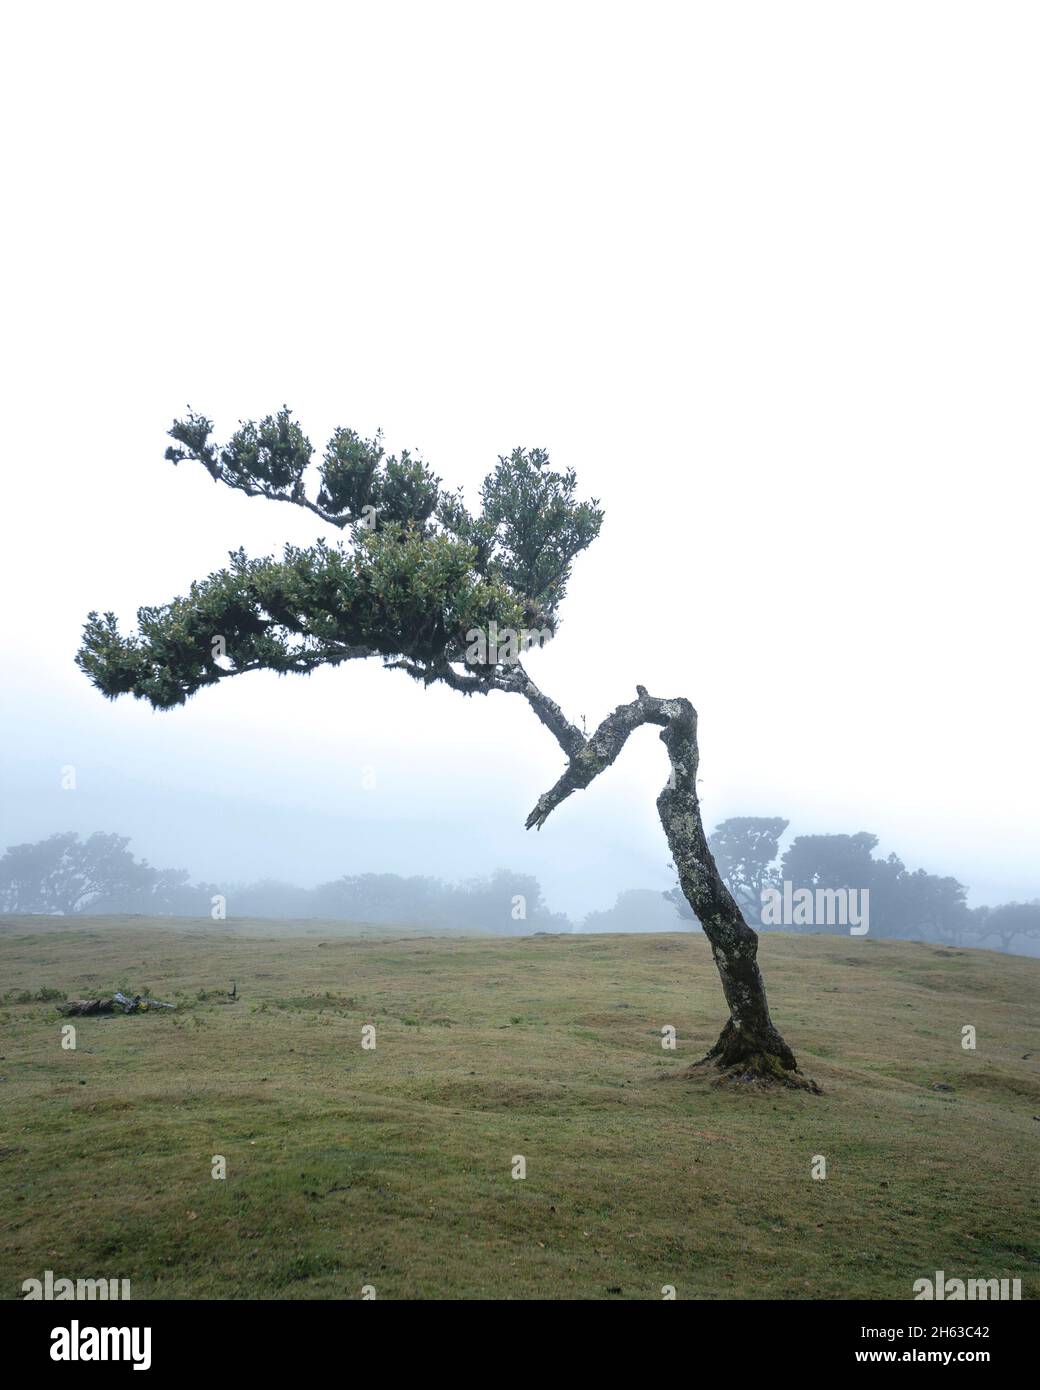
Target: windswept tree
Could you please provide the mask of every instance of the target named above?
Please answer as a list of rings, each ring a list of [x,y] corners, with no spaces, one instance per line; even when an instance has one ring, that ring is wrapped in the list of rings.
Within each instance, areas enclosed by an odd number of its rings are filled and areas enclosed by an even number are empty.
[[[595,500],[578,500],[574,470],[555,471],[543,449],[517,449],[499,461],[482,485],[479,510],[471,510],[418,457],[386,454],[381,442],[345,428],[336,429],[316,466],[317,488],[308,488],[314,448],[287,408],[260,421],[243,423],[224,445],[214,442],[212,421],[193,412],[173,424],[167,459],[200,463],[216,482],[251,495],[303,507],[345,539],[286,548],[280,560],[231,552],[229,566],[193,584],[186,596],[138,610],[138,630],[124,637],[113,614],[90,613],[77,663],[101,692],[111,698],[130,693],[159,709],[175,708],[200,689],[248,671],[303,672],[372,657],[428,686],[439,682],[464,695],[512,694],[524,698],[565,754],[565,770],[527,817],[527,827],[541,828],[556,807],[612,765],[632,733],[648,724],[659,728],[672,770],[656,804],[684,894],[711,943],[730,1017],[705,1060],[746,1079],[769,1078],[809,1087],[771,1018],[757,959],[758,940],[720,876],[706,842],[697,796],[697,713],[688,699],[652,696],[642,685],[586,736],[532,680],[519,656],[554,636],[573,561],[598,536],[603,515]]]

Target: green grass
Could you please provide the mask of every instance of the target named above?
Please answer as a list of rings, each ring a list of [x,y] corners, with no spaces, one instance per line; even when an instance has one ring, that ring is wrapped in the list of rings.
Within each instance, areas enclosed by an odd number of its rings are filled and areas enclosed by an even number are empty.
[[[669,1283],[681,1298],[909,1298],[919,1277],[1021,1277],[1024,1298],[1039,1293],[1036,1197],[1040,1102],[1040,1034],[1035,1011],[1040,961],[908,943],[767,934],[760,951],[776,1022],[825,1093],[727,1090],[681,1074],[714,1041],[725,1015],[707,943],[700,935],[493,938],[337,925],[0,918],[0,1230],[0,1297],[18,1297],[27,1277],[129,1277],[135,1298],[354,1298],[370,1283],[380,1298],[658,1298]],[[177,1013],[76,1019],[78,1050],[64,1051],[53,997],[109,993],[121,983],[179,1003]],[[362,1025],[376,1024],[376,1050],[361,1049]],[[678,1029],[677,1051],[661,1049],[661,1028]],[[227,1181],[210,1177],[213,1155],[227,1158]],[[977,1028],[977,1050],[961,1049],[961,1028]],[[827,1179],[811,1179],[813,1156],[826,1157]],[[514,1154],[526,1157],[526,1179],[510,1177]],[[235,978],[240,999],[223,998]]]

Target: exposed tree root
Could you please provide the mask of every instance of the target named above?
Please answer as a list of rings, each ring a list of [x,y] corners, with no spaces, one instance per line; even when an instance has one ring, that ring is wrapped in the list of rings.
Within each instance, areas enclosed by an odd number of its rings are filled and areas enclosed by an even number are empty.
[[[771,1028],[762,1036],[752,1036],[736,1028],[731,1018],[717,1042],[704,1058],[690,1067],[684,1075],[691,1076],[700,1074],[700,1068],[712,1067],[718,1072],[711,1084],[768,1087],[779,1085],[816,1094],[823,1094],[816,1082],[799,1071],[793,1054],[776,1030]]]
[[[691,1076],[698,1074],[698,1069],[713,1065],[718,1073],[710,1080],[713,1086],[730,1086],[753,1087],[764,1089],[778,1086],[806,1091],[818,1095],[823,1093],[815,1081],[797,1070],[786,1069],[774,1054],[759,1053],[741,1063],[721,1068],[707,1057],[692,1065],[684,1075]]]

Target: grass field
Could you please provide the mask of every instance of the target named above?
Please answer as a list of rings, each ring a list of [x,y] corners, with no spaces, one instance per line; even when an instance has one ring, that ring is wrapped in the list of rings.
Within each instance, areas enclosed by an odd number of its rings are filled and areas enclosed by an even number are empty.
[[[715,1039],[725,1014],[707,943],[700,934],[490,938],[335,925],[0,918],[0,1215],[0,1295],[14,1299],[28,1277],[129,1278],[134,1298],[358,1298],[366,1284],[381,1298],[660,1298],[667,1284],[682,1298],[910,1298],[917,1277],[1021,1277],[1023,1299],[1040,1293],[1036,1184],[1040,1121],[1039,960],[870,939],[766,934],[760,951],[775,1020],[825,1094],[724,1089],[681,1074]],[[108,994],[120,987],[178,1001],[177,1012],[76,1019],[77,1050],[64,1050],[54,998]],[[375,1024],[376,1049],[362,1049],[363,1025]],[[676,1051],[661,1048],[664,1026],[677,1029]],[[961,1047],[964,1026],[978,1030],[975,1051]],[[226,1180],[211,1177],[214,1155],[226,1158]],[[526,1158],[526,1178],[512,1178],[515,1155]],[[825,1179],[810,1175],[816,1155],[826,1159]]]

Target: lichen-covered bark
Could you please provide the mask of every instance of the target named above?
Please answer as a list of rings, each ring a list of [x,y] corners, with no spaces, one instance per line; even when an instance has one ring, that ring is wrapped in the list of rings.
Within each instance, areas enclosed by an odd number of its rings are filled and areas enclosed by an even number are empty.
[[[669,754],[672,772],[656,803],[683,891],[708,937],[731,1017],[705,1060],[753,1077],[771,1077],[801,1085],[795,1056],[771,1020],[764,983],[757,962],[758,936],[747,924],[740,909],[722,879],[707,843],[696,790],[698,760],[696,711],[687,699],[660,702],[667,721],[661,735]]]
[[[656,699],[637,686],[637,700],[614,710],[588,738],[574,739],[575,729],[567,724],[569,764],[556,785],[541,797],[527,821],[528,828],[542,826],[553,809],[573,792],[582,789],[614,762],[632,732],[646,723],[660,725],[672,772],[656,803],[683,892],[709,940],[731,1016],[715,1045],[703,1060],[742,1080],[773,1080],[815,1091],[815,1084],[800,1075],[794,1054],[771,1021],[764,984],[757,962],[758,936],[749,926],[722,879],[707,844],[696,789],[698,761],[697,713],[688,699]],[[534,703],[546,700],[523,672],[512,686]]]

